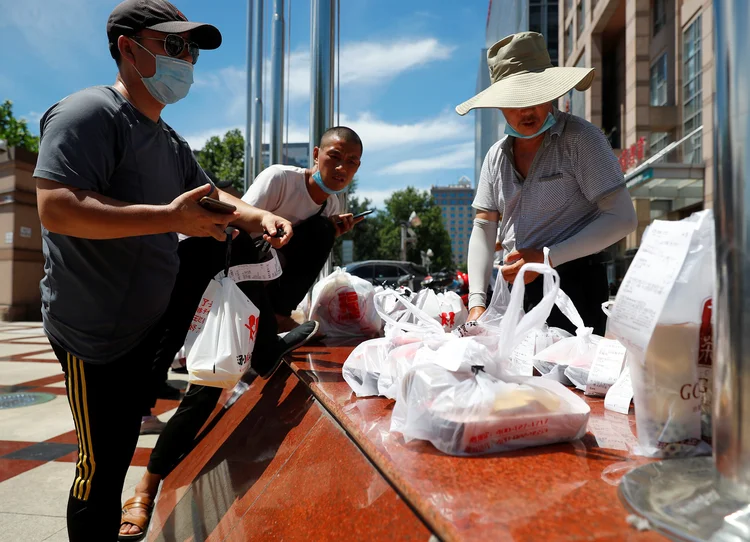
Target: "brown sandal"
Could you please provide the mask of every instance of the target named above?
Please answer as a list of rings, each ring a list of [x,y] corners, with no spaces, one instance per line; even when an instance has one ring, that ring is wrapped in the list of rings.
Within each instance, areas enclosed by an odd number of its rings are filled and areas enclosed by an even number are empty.
[[[151,519],[151,515],[154,505],[154,501],[151,497],[135,496],[126,501],[122,508],[122,513],[121,526],[127,523],[138,527],[142,532],[134,534],[118,534],[118,541],[128,541],[133,542],[141,539],[146,535],[148,526]],[[146,513],[145,517],[141,515],[134,515],[129,512],[134,509],[144,509]]]

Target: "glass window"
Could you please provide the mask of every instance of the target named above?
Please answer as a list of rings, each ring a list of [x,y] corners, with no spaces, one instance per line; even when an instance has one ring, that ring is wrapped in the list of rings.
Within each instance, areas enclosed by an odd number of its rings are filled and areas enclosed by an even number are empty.
[[[577,39],[579,39],[583,33],[585,25],[585,4],[584,0],[579,0],[577,7],[577,15],[576,13],[577,21]]]
[[[653,106],[662,106],[667,105],[667,54],[665,51],[656,61],[651,67],[650,72],[650,104]]]
[[[572,22],[567,27],[565,31],[565,59],[569,58],[572,53],[573,47]]]
[[[683,33],[683,135],[685,136],[702,125],[702,65],[701,32],[702,17],[699,15]],[[702,133],[700,132],[683,144],[683,155],[685,163],[696,163],[702,161]]]
[[[665,26],[666,22],[666,0],[654,0],[652,13],[653,15],[653,35],[656,36],[661,29]]]
[[[540,5],[531,4],[529,7],[529,30],[533,32],[544,33],[544,29],[542,27],[542,6]]]
[[[388,278],[394,278],[398,277],[402,275],[399,268],[395,266],[389,265],[377,265],[375,268],[375,279]]]
[[[669,132],[653,132],[650,134],[649,145],[649,151],[651,156],[653,156],[666,147],[670,142],[670,136]],[[666,157],[663,157],[657,161],[662,162],[666,161]]]
[[[351,270],[347,269],[348,272],[353,275],[365,279],[372,279],[373,277],[374,266],[368,265],[364,265]]]

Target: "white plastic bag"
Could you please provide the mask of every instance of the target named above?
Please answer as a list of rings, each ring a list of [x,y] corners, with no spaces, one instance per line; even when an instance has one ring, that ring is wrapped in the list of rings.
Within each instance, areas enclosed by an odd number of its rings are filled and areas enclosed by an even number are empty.
[[[381,321],[373,303],[374,289],[373,285],[367,281],[337,268],[334,272],[314,286],[312,294],[311,305],[309,320],[317,320],[320,324],[320,332],[330,337],[377,337],[380,333]]]
[[[557,274],[551,267],[540,264],[525,264],[518,274],[507,310],[496,336],[452,338],[428,352],[423,344],[415,354],[415,362],[396,387],[397,399],[392,418],[391,431],[401,433],[407,442],[413,439],[427,440],[443,452],[455,455],[470,455],[497,452],[576,439],[585,434],[589,411],[587,404],[558,383],[533,377],[513,377],[504,373],[514,347],[532,330],[539,327],[548,316],[558,289]],[[525,290],[524,275],[527,270],[552,276],[553,284],[540,303],[522,318],[520,308]]]
[[[212,279],[204,293],[186,337],[187,365],[190,383],[227,389],[235,386],[248,366],[255,344],[259,321],[259,310],[230,277],[223,277],[218,280]]]
[[[482,336],[495,334],[499,333],[500,325],[510,303],[511,295],[508,284],[503,277],[501,272],[498,273],[493,291],[493,295],[487,308],[476,321],[469,322],[457,327],[453,333],[459,336]],[[519,314],[523,315],[522,307]]]
[[[509,377],[503,381],[481,370],[455,372],[434,364],[416,365],[402,380],[392,418],[391,431],[401,433],[406,442],[416,439],[427,440],[444,453],[455,455],[475,455],[500,452],[579,439],[585,434],[590,409],[583,400],[556,382],[535,377]]]
[[[562,383],[567,385],[572,382],[578,389],[585,390],[589,370],[593,362],[601,336],[592,334],[594,329],[586,326],[570,298],[560,288],[555,299],[555,304],[558,308],[576,328],[576,337],[563,338],[534,355],[535,365],[541,374],[546,374],[550,378],[558,379]],[[549,263],[549,250],[545,247],[544,252],[545,263]],[[550,287],[545,282],[545,291]]]
[[[343,377],[358,397],[378,395],[378,380],[383,362],[392,348],[391,340],[387,338],[377,338],[360,343],[350,354],[344,364],[342,370]]]
[[[709,210],[696,213],[678,223],[655,222],[644,235],[640,250],[630,267],[617,296],[608,329],[628,348],[627,360],[632,378],[640,454],[653,457],[689,456],[708,452],[710,448],[701,439],[710,436],[710,407],[712,338],[711,315],[715,262],[713,213]],[[648,287],[655,274],[663,283],[667,278],[674,279],[656,290]],[[660,270],[647,263],[665,255],[671,257]],[[644,309],[634,303],[634,299],[646,300]],[[634,322],[632,315],[634,305],[640,313]],[[671,255],[679,252],[683,259]],[[647,341],[644,349],[644,333]],[[668,266],[676,261],[674,268]]]
[[[438,315],[439,321],[445,331],[449,332],[466,323],[468,316],[468,311],[461,298],[457,293],[451,291],[443,293],[439,293],[436,295],[439,305],[439,311]]]

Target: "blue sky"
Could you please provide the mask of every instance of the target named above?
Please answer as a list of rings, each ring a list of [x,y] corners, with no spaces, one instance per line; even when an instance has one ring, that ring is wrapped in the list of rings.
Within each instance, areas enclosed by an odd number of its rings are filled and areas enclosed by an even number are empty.
[[[474,94],[480,53],[484,43],[488,0],[341,0],[341,123],[353,127],[363,138],[365,148],[357,192],[373,199],[378,206],[393,191],[410,185],[427,190],[433,184],[452,184],[464,174],[473,180],[473,113],[460,118],[452,108]],[[12,99],[15,113],[29,120],[33,132],[38,133],[38,118],[51,104],[83,87],[114,82],[117,69],[107,50],[105,29],[107,17],[117,1],[101,0],[0,0],[0,50],[4,51],[0,73],[0,100]],[[243,0],[181,0],[174,3],[192,20],[216,24],[225,40],[220,50],[203,52],[196,67],[195,84],[186,100],[166,108],[162,117],[198,149],[207,138],[236,127],[244,129],[247,7]],[[289,119],[290,141],[307,141],[309,113],[309,0],[292,0]],[[265,14],[268,19],[273,2],[265,0]],[[266,54],[270,48],[270,29],[266,30]]]

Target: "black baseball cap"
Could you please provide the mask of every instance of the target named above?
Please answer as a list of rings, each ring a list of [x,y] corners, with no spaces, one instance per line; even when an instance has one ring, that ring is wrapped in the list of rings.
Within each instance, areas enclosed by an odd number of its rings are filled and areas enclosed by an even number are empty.
[[[115,7],[108,19],[107,29],[110,51],[113,56],[117,48],[117,41],[120,35],[132,36],[141,30],[146,29],[167,33],[175,33],[190,32],[190,41],[194,42],[200,49],[209,50],[216,49],[222,44],[222,37],[220,32],[215,26],[205,23],[189,22],[186,16],[167,0],[126,0]]]

